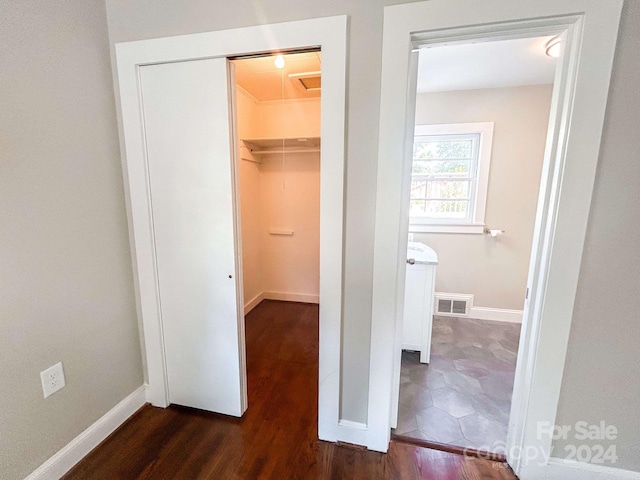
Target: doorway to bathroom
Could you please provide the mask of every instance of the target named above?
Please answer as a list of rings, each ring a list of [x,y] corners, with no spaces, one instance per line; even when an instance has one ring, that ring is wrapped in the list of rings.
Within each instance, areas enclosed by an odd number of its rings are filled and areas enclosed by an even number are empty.
[[[242,284],[245,332],[248,408],[245,415],[261,423],[269,423],[268,409],[295,403],[297,408],[280,409],[292,418],[276,420],[303,428],[313,427],[317,416],[320,286],[320,195],[321,147],[320,134],[321,112],[321,51],[307,50],[302,52],[282,54],[278,53],[232,59],[235,94],[234,110],[236,139],[237,204],[240,228],[238,241],[241,250]],[[278,428],[287,439],[290,434],[287,430]]]
[[[560,38],[547,35],[448,45],[427,45],[418,50],[415,115],[410,186],[407,190],[409,242],[401,339],[402,350],[392,424],[392,438],[504,458],[520,335],[549,121]],[[427,281],[415,284],[417,264],[428,270]]]
[[[548,136],[542,173],[521,333],[507,440],[507,462],[518,475],[534,475],[556,471],[550,460],[553,446],[551,435],[540,435],[535,426],[541,421],[553,424],[557,411],[582,254],[595,175],[621,6],[621,2],[603,6],[580,0],[570,3],[545,1],[523,4],[499,0],[490,0],[481,8],[471,8],[467,3],[433,0],[385,7],[384,22],[380,118],[378,150],[372,315],[368,428],[371,434],[369,448],[385,451],[389,448],[393,410],[393,387],[399,385],[401,345],[398,329],[402,312],[407,253],[410,182],[415,118],[415,84],[417,77],[417,50],[426,45],[480,43],[503,39],[527,38],[545,35],[560,35],[562,48],[555,74]],[[526,458],[520,453],[534,449],[540,453],[534,458]],[[585,18],[598,18],[598,24],[589,23]]]

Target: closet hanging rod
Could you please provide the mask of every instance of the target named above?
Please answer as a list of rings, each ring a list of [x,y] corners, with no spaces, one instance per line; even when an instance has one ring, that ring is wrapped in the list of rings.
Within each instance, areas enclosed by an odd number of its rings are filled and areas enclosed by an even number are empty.
[[[286,150],[288,149],[282,150],[283,149],[275,150],[251,150],[251,153],[255,155],[279,154],[285,153],[289,154],[290,153],[318,153],[321,151],[320,148],[304,148],[302,149],[294,149]]]

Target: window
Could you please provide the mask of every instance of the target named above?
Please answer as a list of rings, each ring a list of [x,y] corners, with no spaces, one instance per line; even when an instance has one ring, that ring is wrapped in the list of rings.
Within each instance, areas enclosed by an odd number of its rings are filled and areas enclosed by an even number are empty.
[[[492,122],[484,123],[437,125],[416,125],[413,152],[410,200],[410,231],[415,232],[470,233],[482,233],[484,229],[484,216],[486,200],[493,127]]]

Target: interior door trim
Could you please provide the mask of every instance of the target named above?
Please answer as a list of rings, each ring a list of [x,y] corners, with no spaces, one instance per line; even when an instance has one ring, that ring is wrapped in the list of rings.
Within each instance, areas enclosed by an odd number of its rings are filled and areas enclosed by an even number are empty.
[[[320,322],[318,432],[320,439],[330,441],[344,440],[365,444],[366,429],[354,429],[339,422],[343,288],[343,242],[345,156],[346,66],[347,17],[343,15],[314,19],[115,44],[124,148],[122,156],[131,233],[131,241],[139,318],[142,324],[144,348],[148,377],[148,400],[154,405],[164,407],[168,406],[165,353],[162,340],[161,303],[157,286],[157,271],[154,258],[153,218],[150,208],[148,177],[146,169],[144,133],[138,70],[143,65],[223,57],[229,58],[253,53],[313,47],[320,47],[323,57],[323,94],[321,100],[322,120],[320,243]]]
[[[565,50],[556,71],[550,120],[528,280],[530,295],[525,307],[507,444],[507,460],[521,478],[542,478],[548,470],[552,451],[552,434],[541,434],[537,427],[540,422],[555,423],[575,298],[594,182],[622,5],[622,0],[613,0],[605,3],[595,0],[540,0],[533,2],[502,0],[486,0],[475,6],[465,0],[432,0],[386,7],[384,14],[381,98],[378,158],[378,181],[374,252],[373,304],[371,344],[368,428],[371,436],[369,447],[384,452],[389,446],[392,375],[395,357],[394,336],[398,313],[402,308],[407,232],[402,223],[408,221],[408,203],[401,203],[409,183],[411,162],[403,153],[406,135],[413,135],[413,121],[406,111],[413,107],[408,100],[408,76],[411,51],[421,45],[529,37],[544,34],[562,35]],[[526,457],[520,453],[536,451],[535,459]]]

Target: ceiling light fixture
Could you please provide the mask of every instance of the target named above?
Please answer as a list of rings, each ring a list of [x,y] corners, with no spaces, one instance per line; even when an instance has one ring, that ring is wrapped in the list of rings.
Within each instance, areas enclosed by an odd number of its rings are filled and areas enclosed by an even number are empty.
[[[277,55],[274,62],[276,68],[280,69],[284,68],[285,62],[284,56],[282,55]]]
[[[561,39],[558,35],[549,40],[545,46],[545,52],[547,56],[554,58],[560,57],[561,51]]]

